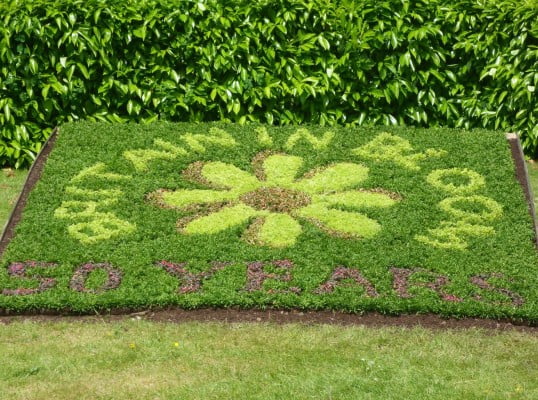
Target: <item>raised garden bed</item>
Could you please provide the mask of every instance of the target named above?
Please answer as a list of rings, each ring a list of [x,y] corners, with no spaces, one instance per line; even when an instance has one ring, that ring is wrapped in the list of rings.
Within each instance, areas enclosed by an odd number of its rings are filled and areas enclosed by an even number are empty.
[[[74,123],[62,126],[43,173],[29,197],[14,234],[9,226],[4,236],[0,264],[0,308],[5,312],[48,311],[89,312],[109,310],[136,310],[152,307],[177,306],[183,308],[217,307],[322,309],[358,312],[376,311],[389,314],[418,313],[538,321],[538,261],[533,224],[521,186],[517,181],[508,141],[499,132],[373,128],[265,127],[260,125],[186,124],[121,125]]]

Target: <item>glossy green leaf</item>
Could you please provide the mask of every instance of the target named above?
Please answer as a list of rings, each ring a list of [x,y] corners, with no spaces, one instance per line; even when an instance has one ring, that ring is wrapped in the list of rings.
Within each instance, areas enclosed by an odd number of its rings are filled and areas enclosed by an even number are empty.
[[[0,30],[0,86],[3,99],[9,99],[9,119],[0,103],[0,124],[10,124],[0,135],[0,140],[8,146],[16,126],[27,126],[28,138],[19,140],[21,161],[15,160],[13,151],[1,150],[0,165],[29,165],[36,144],[45,141],[47,130],[70,119],[123,120],[138,122],[156,117],[175,121],[199,121],[220,119],[240,122],[257,121],[273,124],[395,124],[472,128],[479,127],[519,132],[528,157],[538,157],[538,107],[536,98],[538,54],[537,10],[533,3],[510,0],[476,3],[420,0],[411,7],[408,1],[310,2],[291,0],[268,7],[266,0],[236,3],[232,8],[227,2],[208,0],[189,2],[143,0],[133,3],[67,0],[18,0],[2,10]]]

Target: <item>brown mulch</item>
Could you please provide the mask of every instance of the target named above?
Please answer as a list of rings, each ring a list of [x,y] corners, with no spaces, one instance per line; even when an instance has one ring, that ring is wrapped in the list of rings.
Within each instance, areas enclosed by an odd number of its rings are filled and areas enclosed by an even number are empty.
[[[113,313],[90,315],[56,315],[50,314],[28,315],[8,315],[0,316],[0,324],[6,324],[25,321],[42,322],[113,322],[131,319],[137,319],[165,323],[210,322],[239,323],[262,323],[285,324],[296,323],[308,325],[331,324],[344,326],[393,327],[411,328],[416,327],[421,327],[433,330],[460,330],[472,328],[482,329],[493,333],[503,331],[517,331],[538,334],[538,326],[533,326],[506,320],[496,320],[476,318],[445,318],[432,314],[390,316],[372,312],[362,315],[331,311],[316,311],[282,310],[271,309],[265,310],[248,310],[232,308],[222,309],[214,309],[210,308],[191,310],[185,310],[177,308],[168,308],[160,310],[148,310],[131,313]]]

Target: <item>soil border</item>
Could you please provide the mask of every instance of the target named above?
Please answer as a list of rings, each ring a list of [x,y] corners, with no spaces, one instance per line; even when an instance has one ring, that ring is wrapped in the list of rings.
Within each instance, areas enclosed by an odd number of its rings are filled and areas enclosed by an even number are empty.
[[[112,322],[132,318],[161,322],[183,323],[196,321],[201,322],[256,323],[260,322],[282,324],[292,323],[313,324],[361,325],[376,327],[389,326],[412,328],[421,327],[433,329],[461,329],[476,328],[499,331],[514,330],[534,333],[538,334],[538,323],[507,319],[492,319],[465,317],[461,318],[445,317],[434,314],[416,314],[386,315],[375,312],[368,312],[363,314],[334,311],[304,310],[252,309],[228,308],[224,309],[206,308],[188,310],[175,307],[160,309],[150,309],[141,311],[126,309],[113,309],[103,313],[96,313],[92,315],[80,315],[69,311],[37,310],[28,312],[14,313],[0,309],[0,324],[5,324],[22,321],[51,322],[68,322],[77,321],[94,322],[101,321]],[[0,238],[0,257],[15,234],[15,229],[20,220],[29,195],[42,173],[47,159],[53,148],[60,131],[55,128],[33,163],[18,199]],[[509,144],[515,167],[515,175],[521,186],[527,202],[529,211],[532,217],[535,234],[534,242],[538,247],[538,228],[530,183],[522,149],[518,135],[507,132],[506,137]]]
[[[213,323],[268,323],[280,325],[289,324],[317,325],[326,324],[345,326],[354,326],[412,328],[418,327],[433,330],[455,330],[478,329],[492,332],[517,331],[538,335],[538,327],[523,322],[513,321],[506,319],[499,320],[467,317],[463,318],[452,318],[431,314],[416,314],[386,315],[375,312],[370,312],[363,314],[357,314],[334,311],[322,311],[266,309],[250,309],[228,308],[224,309],[212,308],[205,308],[188,310],[172,307],[158,310],[148,310],[126,313],[126,310],[113,310],[109,313],[86,315],[53,314],[49,310],[47,314],[0,315],[0,325],[21,322],[30,322],[47,323],[52,322],[111,323],[134,319],[163,323],[188,323],[192,322]]]
[[[518,135],[514,133],[507,133],[506,137],[510,145],[511,152],[515,167],[515,174],[521,186],[527,202],[529,212],[532,218],[535,237],[535,244],[538,248],[538,226],[535,207],[534,204],[534,198],[531,186],[527,167],[524,156],[523,150]]]
[[[53,148],[58,136],[59,129],[55,128],[41,149],[30,169],[20,194],[10,215],[0,238],[0,259],[10,241],[15,235],[15,229],[22,217],[22,213],[30,193],[41,176],[46,161]]]

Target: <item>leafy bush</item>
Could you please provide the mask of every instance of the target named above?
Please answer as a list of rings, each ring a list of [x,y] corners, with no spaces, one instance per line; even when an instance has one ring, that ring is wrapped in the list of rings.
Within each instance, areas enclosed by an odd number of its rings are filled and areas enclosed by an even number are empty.
[[[139,0],[111,1],[100,0],[16,0],[0,6],[0,165],[27,166],[55,125],[65,121],[86,118],[96,121],[204,121],[221,119],[241,123],[255,121],[273,124],[308,123],[323,124],[400,124],[420,126],[484,127],[493,129],[520,131],[528,156],[538,156],[538,105],[535,94],[538,83],[538,9],[536,1],[504,1],[392,0],[380,1],[268,0]]]

